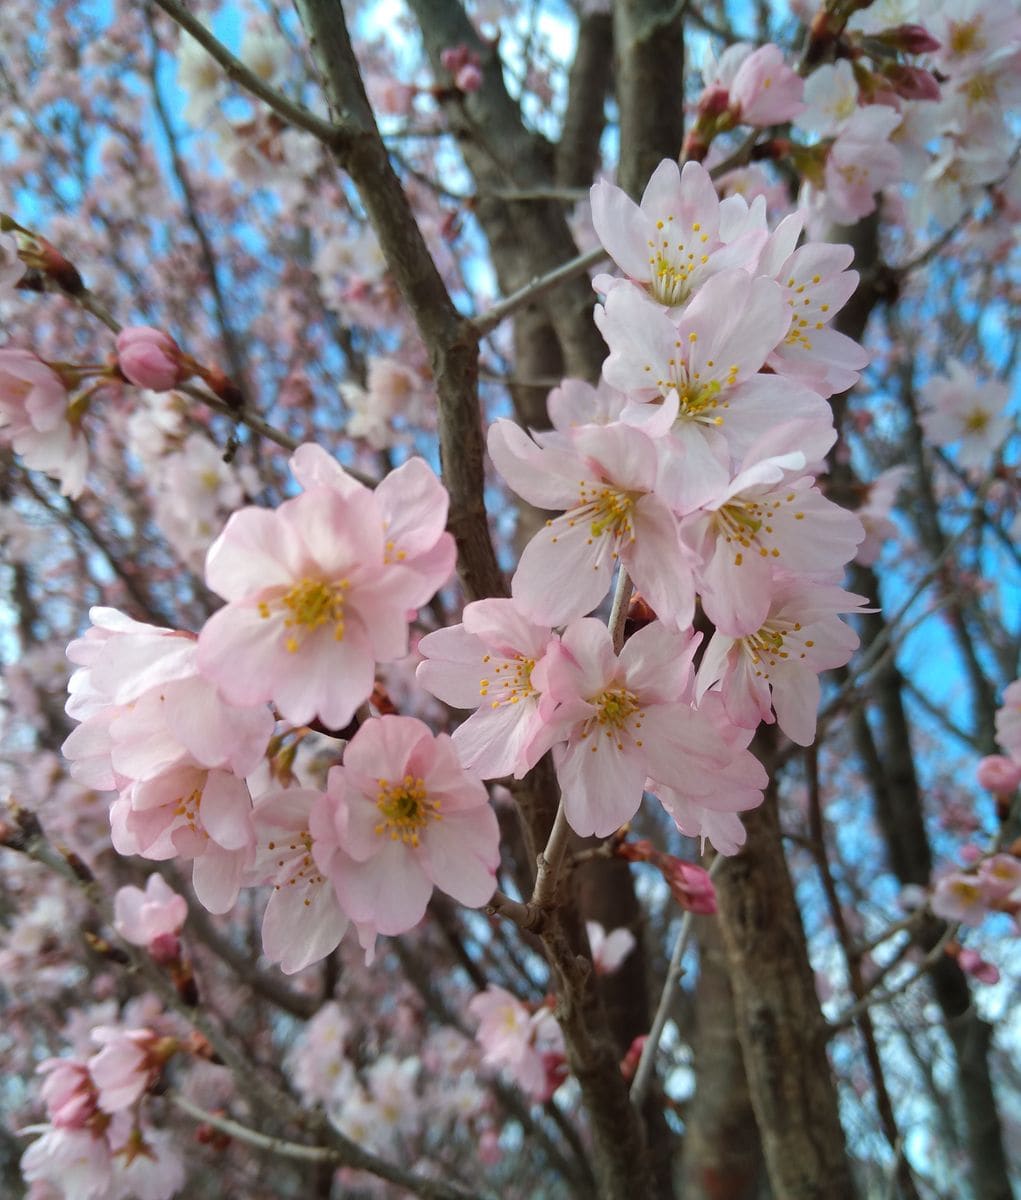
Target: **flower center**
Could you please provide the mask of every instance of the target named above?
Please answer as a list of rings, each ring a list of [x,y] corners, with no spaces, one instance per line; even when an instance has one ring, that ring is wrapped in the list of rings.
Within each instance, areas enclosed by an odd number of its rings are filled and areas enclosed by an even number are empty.
[[[274,884],[276,892],[285,887],[303,887],[313,889],[324,883],[325,879],[316,866],[312,852],[313,840],[309,830],[305,829],[292,834],[290,841],[285,844],[274,841],[267,842],[267,849],[281,855],[276,861],[277,872]],[[303,900],[304,907],[310,907],[312,902],[312,893],[307,893]]]
[[[278,604],[287,614],[283,623],[287,635],[285,641],[286,649],[291,653],[298,652],[302,636],[332,622],[335,641],[343,641],[345,628],[344,619],[345,594],[351,585],[347,579],[332,583],[304,577],[279,598]],[[270,602],[259,602],[258,610],[262,619],[268,619],[271,614]]]
[[[649,240],[650,292],[657,301],[669,308],[681,303],[690,295],[693,274],[708,262],[709,256],[702,252],[709,238],[698,221],[692,224],[690,242],[685,234],[679,234],[681,240],[672,243],[669,235],[678,236],[677,229],[671,228],[674,216],[667,216],[666,221],[660,220],[656,222],[658,238]]]
[[[975,408],[966,415],[964,422],[964,432],[969,433],[983,433],[987,428],[990,421],[990,414],[986,411],[980,408]]]
[[[442,820],[439,802],[429,798],[424,779],[409,775],[394,783],[382,778],[378,780],[377,806],[383,819],[375,827],[374,831],[377,836],[389,836],[392,841],[400,841],[412,847],[418,847],[420,831],[432,820]]]
[[[757,633],[741,639],[742,646],[751,659],[757,677],[770,681],[772,669],[795,656],[801,661],[807,657],[806,651],[815,646],[814,640],[802,638],[802,623],[787,624],[775,621],[768,621]]]
[[[596,734],[590,747],[593,753],[599,749],[599,733],[613,740],[619,752],[624,750],[623,738],[640,729],[645,715],[636,696],[626,688],[607,688],[589,701],[598,711],[586,721],[581,734],[582,741],[592,733]],[[637,747],[642,747],[642,741],[636,738],[633,743]]]
[[[196,787],[186,796],[179,797],[174,811],[176,816],[183,817],[185,823],[193,832],[198,832],[199,821],[198,812],[202,797],[202,788]]]
[[[531,673],[535,666],[535,660],[518,655],[511,659],[503,659],[493,669],[490,677],[480,679],[480,696],[489,697],[491,690],[495,690],[497,698],[490,700],[491,708],[517,704],[523,699],[528,699],[537,693],[531,682]],[[484,665],[491,661],[491,656],[487,654],[482,659]]]
[[[974,20],[969,22],[951,22],[949,44],[951,51],[957,55],[965,55],[986,49],[986,41],[980,34],[979,30],[981,22]]]

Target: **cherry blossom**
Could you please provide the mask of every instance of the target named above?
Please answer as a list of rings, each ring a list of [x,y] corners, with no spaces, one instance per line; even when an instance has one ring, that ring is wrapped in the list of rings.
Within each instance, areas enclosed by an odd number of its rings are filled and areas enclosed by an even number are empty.
[[[770,43],[757,48],[748,43],[735,43],[722,54],[710,86],[722,88],[728,95],[727,107],[735,123],[762,126],[782,123],[797,117],[805,107],[801,98],[806,84],[797,73],[785,63],[783,53],[778,46]]]
[[[157,939],[178,934],[187,917],[187,903],[183,897],[174,892],[159,874],[153,873],[148,877],[145,890],[131,886],[119,888],[114,898],[115,929],[126,940],[138,946],[147,946]]]
[[[640,430],[623,425],[582,427],[572,434],[570,448],[537,447],[520,428],[508,421],[498,421],[489,429],[489,452],[502,476],[517,493],[538,507],[568,510],[547,524],[526,546],[512,581],[512,594],[521,611],[537,624],[556,625],[591,612],[605,596],[619,560],[661,618],[683,627],[690,623],[694,604],[691,554],[681,545],[676,519],[656,493],[659,466],[656,445]]]
[[[687,162],[681,170],[675,161],[663,160],[653,173],[639,207],[620,189],[602,180],[592,188],[592,219],[599,239],[628,278],[646,288],[657,303],[670,307],[684,303],[709,278],[723,270],[754,262],[765,236],[764,230],[749,229],[727,240],[721,236],[721,204],[709,174],[699,163]],[[610,277],[596,278],[596,288],[605,292],[613,287]]]
[[[607,627],[595,619],[585,618],[571,623],[550,653],[546,673],[549,693],[561,703],[551,720],[557,731],[554,760],[568,822],[580,836],[608,836],[631,818],[640,805],[647,777],[680,787],[691,770],[719,770],[732,757],[726,744],[680,699],[691,678],[691,662],[699,639],[672,632],[657,621],[634,634],[615,656]]]
[[[484,904],[493,893],[499,856],[499,831],[484,785],[464,769],[448,736],[435,737],[422,722],[410,717],[386,716],[366,721],[346,748],[342,767],[331,769],[326,796],[313,809],[310,825],[315,863],[332,884],[345,913],[386,936],[405,932],[421,921],[434,885],[471,908]]]
[[[67,386],[61,377],[33,353],[24,350],[4,349],[0,351],[0,437],[7,441],[30,469],[39,470],[60,480],[62,494],[77,497],[83,489],[88,462],[88,448],[81,431],[81,412],[70,406]]]
[[[544,1006],[532,1013],[507,990],[492,983],[484,991],[477,994],[468,1004],[468,1011],[480,1022],[476,1036],[484,1051],[484,1061],[505,1070],[524,1091],[536,1100],[547,1100],[555,1088],[555,1081],[550,1078],[548,1055],[562,1056],[563,1038],[550,1010]]]
[[[924,390],[925,405],[921,414],[921,422],[927,437],[937,446],[957,446],[956,459],[962,467],[969,470],[988,470],[992,460],[1011,430],[1013,419],[1004,411],[1009,395],[1008,387],[996,381],[981,384],[974,373],[958,360],[952,359],[947,362],[947,375],[930,380]]]
[[[510,775],[522,777],[551,746],[548,717],[555,705],[540,692],[537,668],[556,639],[549,627],[536,625],[524,618],[513,600],[493,599],[470,603],[463,609],[461,624],[432,632],[420,640],[418,650],[426,659],[417,667],[416,676],[421,685],[452,707],[477,710],[453,733],[453,741],[462,762],[484,779]]]
[[[623,415],[655,437],[670,433],[663,445],[657,491],[678,513],[692,512],[730,481],[730,459],[739,461],[757,440],[785,422],[804,419],[828,425],[833,419],[822,397],[785,379],[757,373],[788,331],[791,315],[776,282],[762,277],[750,280],[744,271],[733,270],[716,276],[702,287],[677,323],[656,309],[633,287],[615,287],[595,316],[611,351],[604,365],[604,378],[637,401]]]
[[[111,808],[112,841],[120,854],[138,854],[158,861],[179,857],[194,860],[192,882],[199,901],[213,913],[227,912],[235,902],[245,869],[252,863],[255,853],[251,797],[244,781],[228,771],[206,769],[193,760],[184,759],[150,779],[133,781]]]
[[[315,841],[311,828],[311,812],[322,797],[319,791],[299,787],[262,793],[253,815],[257,851],[245,877],[250,885],[270,884],[273,890],[265,910],[262,927],[263,950],[268,959],[290,975],[327,956],[340,944],[349,924],[347,914],[341,909],[334,890],[312,857]]]
[[[703,608],[720,631],[737,637],[756,632],[765,621],[773,592],[772,579],[777,571],[818,576],[838,572],[852,557],[865,532],[856,516],[824,498],[807,475],[788,482],[782,476],[801,456],[787,455],[754,463],[738,474],[722,494],[708,501],[700,512],[684,518],[682,533],[702,559],[699,575]]]
[[[158,393],[170,390],[187,377],[187,372],[182,366],[180,349],[172,337],[160,330],[145,326],[124,328],[117,336],[118,365],[127,379],[138,386]]]
[[[634,934],[625,927],[615,929],[609,934],[599,922],[590,921],[585,924],[592,956],[593,964],[597,974],[611,974],[615,972],[635,947],[636,941]]]
[[[846,664],[858,644],[858,636],[836,615],[856,610],[867,601],[834,585],[809,584],[804,581],[779,580],[766,619],[756,632],[742,637],[731,637],[719,631],[712,636],[698,671],[696,695],[700,699],[714,684],[719,686],[728,716],[736,724],[752,730],[762,721],[770,725],[775,719],[790,739],[800,745],[810,745],[814,739],[820,692],[818,672]]]
[[[199,669],[217,684],[223,697],[233,704],[252,705],[272,699],[282,716],[298,725],[317,717],[333,728],[342,729],[372,691],[376,661],[389,662],[407,653],[407,613],[426,599],[423,576],[397,563],[386,563],[382,516],[371,492],[363,488],[345,495],[333,487],[314,487],[272,511],[248,507],[234,514],[208,553],[206,575],[209,586],[229,602],[205,624],[199,639]]]

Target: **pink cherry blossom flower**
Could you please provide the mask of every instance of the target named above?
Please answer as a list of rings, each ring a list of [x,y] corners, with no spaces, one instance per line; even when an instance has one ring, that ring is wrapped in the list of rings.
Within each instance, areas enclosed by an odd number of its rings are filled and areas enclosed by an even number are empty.
[[[629,402],[626,396],[610,386],[601,378],[595,386],[583,380],[568,378],[551,391],[547,399],[547,411],[553,426],[553,431],[533,431],[533,437],[542,445],[565,445],[565,435],[570,435],[573,430],[588,425],[609,425],[618,421]]]
[[[1016,45],[1021,38],[1021,18],[1012,6],[1003,6],[984,0],[959,0],[954,5],[935,9],[926,17],[933,34],[941,44],[935,58],[942,69],[955,75],[972,73],[979,62],[1008,46]]]
[[[108,1140],[113,1149],[113,1174],[117,1197],[129,1197],[133,1200],[169,1200],[182,1194],[187,1172],[175,1132],[153,1128],[137,1121],[132,1114],[122,1110],[115,1115],[107,1134]]]
[[[835,63],[822,65],[816,68],[807,79],[803,95],[805,109],[793,119],[795,126],[807,132],[824,136],[834,136],[844,128],[857,109],[859,92],[851,63],[844,58]]]
[[[898,536],[898,529],[891,516],[899,491],[911,470],[905,464],[890,468],[879,475],[869,488],[865,502],[855,511],[865,530],[865,538],[857,550],[855,561],[866,566],[871,566],[878,560],[885,542]]]
[[[30,1184],[49,1184],[68,1200],[105,1200],[110,1193],[113,1162],[111,1149],[105,1136],[86,1129],[45,1128],[43,1135],[32,1142],[21,1157],[20,1168],[23,1179]]]
[[[89,1059],[88,1068],[98,1091],[98,1102],[103,1111],[112,1114],[133,1104],[145,1093],[158,1076],[166,1057],[161,1054],[157,1036],[149,1029],[124,1030],[118,1027],[98,1027],[93,1032],[93,1038],[103,1048]]]
[[[586,925],[586,930],[592,955],[593,965],[597,974],[606,975],[614,973],[629,955],[636,945],[636,939],[631,930],[625,927],[617,928],[609,934],[599,922],[589,921]]]
[[[887,139],[901,121],[899,113],[884,105],[871,105],[856,110],[830,148],[825,168],[826,207],[835,219],[846,224],[854,223],[875,210],[875,195],[886,186],[899,180],[902,173],[901,153]]]
[[[198,665],[231,704],[252,705],[272,699],[284,719],[300,726],[317,717],[331,728],[343,729],[373,689],[376,661],[392,661],[407,654],[408,611],[423,602],[424,576],[404,566],[385,562],[383,520],[373,494],[365,488],[345,494],[333,487],[314,487],[272,511],[250,507],[235,513],[207,554],[206,582],[229,602],[207,622],[199,637]]]
[[[691,660],[700,639],[675,633],[656,621],[635,633],[616,656],[608,629],[599,621],[585,617],[567,626],[560,643],[551,649],[546,670],[548,691],[561,704],[551,719],[556,731],[554,761],[569,825],[582,836],[608,836],[630,819],[639,808],[647,778],[682,787],[690,770],[722,769],[732,757],[730,750],[681,698],[691,679]]]
[[[755,731],[734,725],[727,716],[721,695],[709,691],[703,696],[699,708],[692,716],[703,725],[704,749],[722,744],[730,750],[730,758],[721,766],[704,769],[696,758],[689,761],[683,784],[670,787],[650,779],[647,790],[655,793],[682,833],[701,839],[703,849],[707,839],[721,855],[735,854],[747,838],[738,814],[761,805],[768,778],[762,764],[746,749]]]
[[[0,236],[0,291],[12,289],[24,275],[26,268],[25,263],[19,258],[17,242],[13,234],[3,232]]]
[[[454,568],[456,548],[453,538],[445,529],[450,496],[431,468],[420,458],[414,457],[386,475],[372,493],[347,473],[340,464],[317,445],[310,443],[298,447],[289,462],[292,473],[303,489],[330,485],[346,496],[369,493],[378,507],[384,540],[384,563],[403,566],[421,577],[421,590],[412,605],[416,608],[427,602],[449,578]]]
[[[802,99],[805,83],[797,73],[785,63],[783,54],[779,47],[771,43],[755,48],[750,43],[737,43],[727,48],[720,59],[715,74],[709,85],[724,88],[729,97],[727,106],[735,122],[759,127],[786,122],[797,116],[805,107]]]
[[[980,786],[996,794],[1009,795],[1021,785],[1021,764],[1002,755],[985,756],[978,764],[976,774]]]
[[[646,187],[640,207],[621,189],[600,180],[591,191],[592,221],[600,241],[627,277],[648,291],[654,301],[669,308],[686,302],[707,279],[725,269],[752,266],[765,239],[766,230],[742,226],[733,237],[724,238],[721,228],[721,205],[710,175],[700,163],[688,162],[681,171],[676,161],[667,159],[659,164]],[[594,281],[597,290],[605,292],[614,287],[611,277],[601,276]]]
[[[867,601],[836,586],[797,580],[778,580],[767,617],[758,631],[738,639],[717,631],[710,640],[698,672],[696,696],[699,700],[713,684],[718,684],[728,716],[736,724],[753,730],[761,721],[771,725],[775,719],[790,739],[800,745],[810,745],[814,739],[820,693],[818,672],[846,664],[858,644],[858,637],[836,614],[855,611]]]
[[[1021,861],[1010,854],[998,853],[982,860],[978,868],[978,879],[990,904],[994,905],[1017,893],[1021,893]]]
[[[988,911],[987,897],[981,883],[974,873],[950,872],[937,881],[933,889],[930,904],[933,913],[948,921],[958,922],[975,927],[980,926]]]
[[[535,625],[522,616],[514,600],[496,598],[469,603],[463,610],[461,624],[432,632],[420,640],[418,650],[426,657],[415,672],[420,685],[455,708],[477,709],[453,734],[454,745],[462,762],[485,780],[512,774],[520,779],[551,746],[547,716],[556,703],[544,698],[535,674],[550,645],[557,640],[548,626]]]
[[[707,501],[702,510],[683,519],[682,534],[704,563],[698,570],[703,607],[720,632],[735,637],[755,633],[766,619],[773,593],[772,580],[778,570],[791,574],[832,574],[850,561],[865,532],[857,516],[824,498],[809,475],[783,482],[784,470],[797,469],[800,455],[787,455],[753,463],[738,474],[722,494]]]
[[[802,420],[831,424],[832,415],[821,397],[785,378],[757,373],[787,332],[792,317],[777,283],[764,277],[750,280],[745,272],[734,270],[713,277],[698,291],[677,323],[655,308],[635,289],[626,285],[613,289],[595,318],[611,350],[602,370],[607,381],[636,400],[622,417],[661,440],[661,467],[655,490],[677,513],[691,512],[729,482],[731,460],[740,461],[756,441],[784,422]]]
[[[68,646],[68,657],[78,666],[69,683],[68,715],[81,722],[62,745],[74,777],[87,786],[104,790],[126,787],[132,779],[149,779],[186,757],[207,766],[226,766],[239,775],[248,774],[261,759],[275,722],[268,707],[243,708],[227,704],[217,696],[215,687],[198,673],[195,636],[138,622],[111,608],[91,608],[92,627]]]
[[[41,1088],[41,1097],[46,1107],[50,1122],[56,1127],[66,1129],[84,1129],[96,1112],[98,1104],[97,1091],[86,1064],[70,1058],[50,1058],[41,1063],[37,1069],[38,1073],[46,1076]]]
[[[549,1008],[544,1006],[533,1012],[504,988],[492,984],[469,1001],[468,1012],[480,1022],[476,1036],[483,1049],[483,1061],[493,1066],[503,1068],[526,1093],[536,1100],[549,1099],[549,1075],[544,1054],[562,1055],[564,1042],[560,1030]]]
[[[537,447],[515,423],[501,419],[489,428],[489,452],[501,474],[515,491],[537,507],[568,510],[537,533],[524,550],[512,581],[512,595],[523,613],[538,624],[555,626],[594,610],[607,593],[618,559],[660,618],[683,627],[691,622],[694,605],[692,556],[681,544],[676,518],[655,493],[659,458],[654,444],[642,431],[623,425],[582,427],[573,433],[570,449],[550,446]]]
[[[791,377],[825,397],[852,387],[858,380],[860,370],[869,362],[869,355],[859,344],[829,325],[857,287],[858,273],[846,270],[853,258],[851,246],[812,242],[795,247],[803,225],[803,214],[797,213],[784,219],[770,238],[756,269],[756,273],[774,279],[781,287],[792,317],[786,336],[766,361],[777,373]]]
[[[925,390],[925,407],[919,416],[926,436],[936,447],[957,446],[956,459],[965,470],[989,471],[997,452],[1009,434],[1013,425],[1012,417],[1004,411],[1010,392],[1005,384],[996,381],[980,384],[974,372],[956,359],[947,362],[947,375],[929,380]]]
[[[0,353],[0,434],[29,468],[41,471],[61,481],[61,493],[74,498],[83,490],[88,461],[88,448],[81,431],[80,420],[70,409],[67,388],[60,376],[34,354],[25,350],[3,349]]]
[[[181,351],[174,339],[162,331],[151,327],[141,326],[124,328],[117,337],[118,364],[125,377],[135,385],[156,392],[164,392],[170,390],[187,378],[190,373],[183,364]]]
[[[113,845],[121,854],[139,854],[154,860],[164,860],[178,856],[194,860],[192,882],[199,901],[212,913],[228,912],[236,900],[245,868],[252,862],[255,851],[250,794],[244,781],[228,771],[204,769],[200,764],[186,759],[151,779],[133,782],[111,809]]]
[[[380,934],[394,935],[415,927],[423,917],[434,885],[469,907],[479,907],[492,896],[499,857],[499,829],[483,783],[465,771],[448,736],[434,737],[425,724],[411,717],[387,716],[366,720],[345,750],[343,767],[330,770],[327,794],[312,812],[313,853],[320,870],[331,880],[342,907],[354,921],[367,923]]]
[[[348,917],[340,907],[332,885],[318,867],[313,854],[315,839],[311,831],[311,812],[323,795],[314,789],[294,788],[262,794],[253,814],[257,848],[255,859],[245,878],[252,885],[269,884],[274,888],[265,911],[262,926],[263,952],[271,962],[278,963],[285,974],[292,974],[326,957],[336,949],[348,928]]]
[[[148,877],[145,890],[131,886],[119,887],[114,900],[114,928],[127,941],[138,946],[149,946],[155,939],[177,935],[187,918],[187,902],[183,897],[174,892],[159,874],[153,873]]]

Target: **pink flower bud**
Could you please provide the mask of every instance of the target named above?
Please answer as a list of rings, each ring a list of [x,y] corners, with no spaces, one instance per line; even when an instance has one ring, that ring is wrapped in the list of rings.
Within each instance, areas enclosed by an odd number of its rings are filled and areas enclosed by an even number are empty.
[[[996,966],[982,959],[976,951],[968,948],[961,948],[958,952],[957,957],[958,963],[963,970],[981,983],[994,984],[999,981],[1000,975]]]
[[[443,49],[440,60],[443,69],[454,75],[469,61],[469,51],[463,44]]]
[[[494,1166],[502,1160],[503,1152],[500,1146],[499,1135],[496,1130],[489,1128],[482,1131],[478,1143],[478,1156],[481,1163],[488,1166]]]
[[[458,70],[455,76],[455,86],[463,93],[472,93],[478,91],[482,84],[482,72],[478,65],[469,61]]]
[[[905,53],[912,54],[930,53],[941,49],[941,43],[922,26],[916,23],[906,23],[877,34],[877,39]]]
[[[130,327],[122,330],[117,339],[118,362],[123,375],[133,384],[157,392],[168,391],[188,377],[181,364],[181,351],[174,339],[164,332],[151,327]]]
[[[717,912],[716,898],[714,886],[707,872],[701,867],[676,859],[671,859],[669,868],[664,864],[663,873],[675,900],[686,909],[700,915],[711,915]]]
[[[1002,755],[993,755],[982,758],[977,767],[977,778],[980,785],[987,790],[996,794],[1009,794],[1015,791],[1021,783],[1021,765]]]
[[[713,85],[704,90],[698,100],[698,111],[700,116],[715,117],[726,111],[730,103],[730,95],[727,88],[717,85]]]
[[[920,68],[903,64],[893,64],[884,69],[883,73],[897,95],[909,100],[924,100],[939,101],[941,97],[940,85],[931,72]]]

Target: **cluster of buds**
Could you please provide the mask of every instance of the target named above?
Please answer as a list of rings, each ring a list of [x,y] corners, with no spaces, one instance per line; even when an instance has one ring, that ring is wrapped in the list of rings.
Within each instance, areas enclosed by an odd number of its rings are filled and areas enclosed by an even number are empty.
[[[467,46],[460,44],[444,49],[441,55],[441,65],[453,78],[454,88],[461,93],[468,94],[478,91],[482,84],[482,75],[481,64],[477,54]]]

